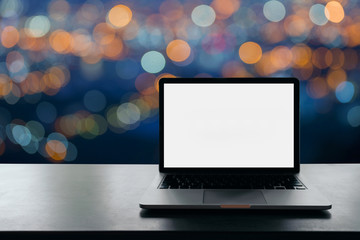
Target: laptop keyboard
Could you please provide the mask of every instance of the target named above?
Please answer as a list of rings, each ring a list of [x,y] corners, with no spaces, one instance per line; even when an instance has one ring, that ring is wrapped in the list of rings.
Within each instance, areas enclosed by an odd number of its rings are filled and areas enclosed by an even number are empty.
[[[263,189],[284,190],[288,189],[301,190],[305,190],[306,188],[295,176],[291,175],[166,175],[166,176],[159,186],[158,188],[163,189]]]

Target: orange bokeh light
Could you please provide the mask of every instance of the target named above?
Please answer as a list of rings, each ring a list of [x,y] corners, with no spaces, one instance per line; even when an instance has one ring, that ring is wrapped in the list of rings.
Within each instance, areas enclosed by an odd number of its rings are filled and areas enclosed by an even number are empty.
[[[63,30],[56,30],[50,35],[50,39],[49,39],[51,47],[57,52],[60,53],[68,53],[70,49],[72,42],[72,38],[71,34]]]
[[[36,71],[28,74],[28,75],[24,82],[27,86],[28,94],[32,94],[44,91],[46,89],[46,85],[45,84],[42,80],[43,75],[41,72],[37,71]]]
[[[308,82],[306,89],[309,96],[315,99],[318,99],[323,97],[327,95],[329,91],[327,84],[324,78],[320,77],[316,77]]]
[[[19,40],[18,44],[20,48],[27,50],[27,49],[31,49],[36,43],[36,38],[31,37],[26,34],[24,29],[21,29],[19,33]]]
[[[46,73],[43,77],[42,79],[44,84],[49,88],[52,89],[59,89],[62,85],[62,83],[60,79],[55,75],[50,73]]]
[[[252,75],[248,72],[247,72],[242,63],[241,63],[237,61],[232,61],[225,63],[222,69],[222,76],[225,77],[252,77]]]
[[[347,77],[347,76],[346,72],[342,69],[341,68],[339,69],[330,71],[327,76],[327,82],[330,88],[332,88],[334,91],[340,83],[346,81]]]
[[[155,86],[155,84],[156,76],[152,74],[148,73],[142,73],[136,78],[135,82],[135,86],[138,91],[139,92],[143,95],[151,95],[157,92]]]
[[[300,36],[309,31],[311,27],[311,22],[307,21],[306,20],[306,19],[300,16],[296,15],[292,15],[285,18],[284,25],[285,32],[290,36]]]
[[[307,64],[298,68],[294,68],[293,71],[293,75],[301,80],[307,80],[313,75],[318,75],[321,73],[318,73],[319,69],[315,68],[311,62],[308,62]]]
[[[329,51],[329,49],[322,47],[320,47],[313,51],[312,58],[312,62],[314,65],[315,66],[320,69],[324,69],[328,67],[329,67],[332,62],[332,58],[333,59],[331,51]]]
[[[341,68],[344,64],[345,60],[345,56],[342,50],[338,48],[333,48],[332,50],[331,48],[332,57],[333,55],[333,60],[330,67],[333,69],[337,69]]]
[[[0,97],[8,95],[12,89],[13,83],[10,78],[6,75],[4,74],[0,74]]]
[[[277,43],[284,40],[286,38],[284,29],[280,23],[278,22],[270,22],[265,24],[264,24],[261,29],[261,32],[263,37],[267,42],[272,43]],[[276,34],[273,33],[276,32]]]
[[[56,161],[61,161],[65,159],[67,152],[66,146],[60,141],[56,140],[51,140],[47,142],[45,146],[45,149],[50,158],[51,158]]]
[[[112,26],[116,28],[120,28],[126,26],[131,21],[132,17],[132,12],[129,7],[120,4],[113,7],[109,12],[107,17],[108,21]]]
[[[341,4],[337,1],[331,1],[327,3],[325,7],[325,14],[329,21],[336,23],[337,23],[341,22],[344,18],[345,15],[344,10]]]
[[[72,36],[73,39],[71,48],[74,55],[81,56],[86,56],[91,46],[91,40],[89,36],[88,35],[76,32],[74,32],[73,31]]]
[[[176,76],[172,74],[168,73],[164,73],[156,77],[154,84],[155,87],[158,92],[159,92],[159,80],[163,78],[176,78]]]
[[[64,73],[59,67],[51,67],[43,77],[43,81],[47,87],[54,89],[56,89],[60,88],[66,84],[67,83],[65,74]]]
[[[109,44],[101,46],[101,49],[104,56],[111,59],[118,59],[121,54],[123,50],[123,44],[121,40],[116,38]]]
[[[355,23],[345,27],[344,32],[344,36],[347,40],[347,45],[350,47],[354,47],[360,45],[360,23]]]
[[[105,23],[100,23],[96,25],[93,31],[93,36],[95,41],[100,44],[102,45],[111,43],[114,40],[115,36],[115,30]]]
[[[167,18],[172,21],[178,20],[178,19],[182,18],[184,14],[184,10],[182,4],[180,3],[176,0],[167,0],[162,3],[159,8],[159,12]]]
[[[298,44],[291,48],[292,56],[293,56],[292,61],[293,61],[294,67],[302,67],[307,65],[311,60],[312,52],[311,48],[310,48],[304,44]]]
[[[292,62],[292,53],[290,49],[285,46],[278,46],[273,49],[270,54],[270,58],[273,66],[279,70],[282,70],[288,68]]]
[[[148,95],[144,95],[140,98],[144,101],[145,101],[150,108],[154,109],[159,107],[159,98],[157,92],[156,94]]]
[[[6,48],[10,48],[14,46],[18,43],[19,39],[19,33],[17,29],[15,27],[11,26],[8,26],[4,28],[1,34],[1,41],[2,45]]]
[[[189,45],[186,41],[178,39],[176,40],[174,40],[169,43],[166,49],[166,52],[169,58],[174,61],[177,62],[182,62],[186,60],[190,55],[191,51],[191,49]]]
[[[20,38],[18,44],[20,48],[27,50],[35,51],[48,50],[48,40],[46,37],[42,37],[34,38],[30,36],[28,36],[22,29],[20,32]]]
[[[265,52],[262,56],[260,60],[255,64],[255,69],[257,73],[261,76],[268,76],[274,73],[278,70],[272,63],[271,58],[271,52]]]
[[[90,46],[84,53],[82,59],[85,62],[89,64],[95,64],[100,61],[102,57],[102,53],[101,50],[98,45],[92,42],[91,41]]]
[[[248,64],[254,64],[260,60],[262,56],[262,50],[259,44],[258,44],[254,42],[246,42],[240,46],[239,51],[239,55],[242,61]]]
[[[238,0],[214,0],[211,5],[212,6],[216,13],[216,18],[221,19],[225,19],[229,18],[232,14],[238,10],[240,6],[240,1]]]

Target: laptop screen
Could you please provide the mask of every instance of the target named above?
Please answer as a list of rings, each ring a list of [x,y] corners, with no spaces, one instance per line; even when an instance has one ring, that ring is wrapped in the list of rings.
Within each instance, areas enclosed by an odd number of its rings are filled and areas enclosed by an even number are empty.
[[[164,168],[290,168],[294,167],[294,83],[174,83],[168,84],[164,83]]]

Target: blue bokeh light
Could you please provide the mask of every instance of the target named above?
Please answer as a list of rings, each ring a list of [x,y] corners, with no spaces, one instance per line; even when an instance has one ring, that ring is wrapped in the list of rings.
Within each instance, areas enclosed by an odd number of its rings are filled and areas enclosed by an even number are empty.
[[[359,127],[360,125],[360,106],[356,106],[352,108],[348,111],[347,118],[350,125],[350,126],[355,127]]]
[[[99,112],[105,108],[106,104],[106,100],[105,95],[101,92],[97,90],[90,90],[85,94],[83,102],[84,102],[85,107],[89,110],[93,112]]]
[[[351,82],[345,81],[341,83],[340,83],[336,89],[335,93],[337,98],[339,102],[343,103],[347,103],[351,101],[354,95],[355,91],[354,85]]]
[[[48,124],[53,122],[56,119],[57,115],[57,111],[54,105],[48,102],[42,102],[40,103],[39,103],[36,109],[36,112],[39,119],[43,122]]]
[[[22,146],[27,146],[30,142],[32,137],[31,133],[28,128],[25,127],[20,125],[17,125],[12,128],[12,135],[16,142]]]

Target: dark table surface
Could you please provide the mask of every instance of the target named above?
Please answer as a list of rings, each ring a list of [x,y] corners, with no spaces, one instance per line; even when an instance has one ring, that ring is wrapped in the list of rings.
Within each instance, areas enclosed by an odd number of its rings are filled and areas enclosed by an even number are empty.
[[[159,210],[140,210],[138,203],[141,196],[154,177],[157,171],[157,165],[81,165],[1,164],[0,169],[0,233],[43,232],[92,232],[103,231],[116,233],[157,234],[155,233],[178,234],[189,232],[207,233],[226,232],[230,234],[253,233],[289,233],[293,232],[297,234],[306,233],[360,233],[360,164],[311,164],[301,165],[301,175],[309,181],[323,193],[334,204],[330,211],[287,211],[269,210],[265,211],[229,210]]]

